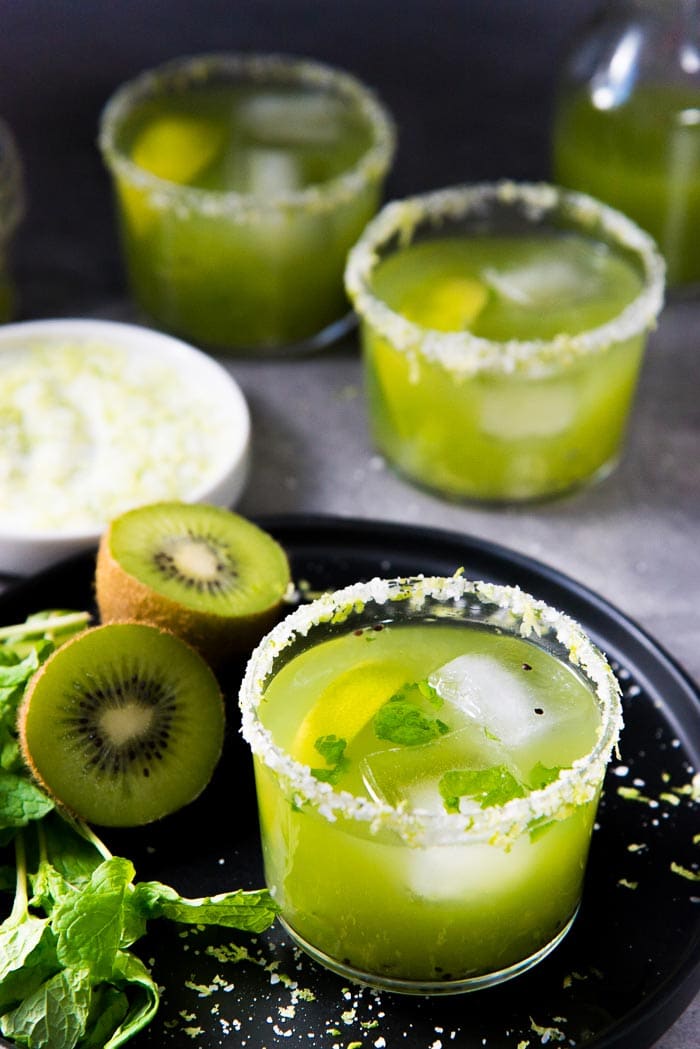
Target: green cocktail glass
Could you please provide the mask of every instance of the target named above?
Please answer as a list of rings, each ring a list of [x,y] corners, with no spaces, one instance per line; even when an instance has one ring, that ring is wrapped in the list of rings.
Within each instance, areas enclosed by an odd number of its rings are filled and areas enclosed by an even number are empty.
[[[278,351],[321,347],[339,335],[349,311],[342,276],[347,252],[379,205],[383,182],[393,156],[395,137],[391,118],[373,93],[352,76],[319,63],[273,55],[221,54],[178,59],[145,73],[120,88],[105,106],[101,121],[99,144],[114,181],[125,259],[133,295],[142,309],[162,326],[205,347],[227,351]]]
[[[619,688],[607,661],[573,620],[518,590],[457,577],[374,580],[330,594],[294,611],[263,640],[250,659],[240,693],[243,733],[253,751],[266,881],[281,909],[281,920],[296,943],[321,964],[351,979],[395,992],[445,994],[479,989],[519,975],[548,954],[563,939],[578,911],[592,828],[606,767],[621,726]]]
[[[586,196],[552,186],[504,182],[451,188],[389,204],[372,221],[350,253],[345,284],[361,321],[370,422],[374,441],[392,465],[411,480],[451,498],[503,502],[546,498],[608,474],[618,461],[648,332],[662,307],[665,267],[652,239],[626,217]]]

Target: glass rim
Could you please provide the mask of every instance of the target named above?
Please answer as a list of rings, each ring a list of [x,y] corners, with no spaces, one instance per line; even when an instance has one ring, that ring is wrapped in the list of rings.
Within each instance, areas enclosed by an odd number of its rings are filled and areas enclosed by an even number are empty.
[[[543,374],[653,329],[664,302],[665,263],[653,238],[625,215],[589,195],[544,182],[516,182],[505,180],[496,182],[467,183],[388,202],[370,222],[348,255],[345,273],[345,289],[359,317],[396,349],[414,360],[421,358],[438,363],[457,377],[466,378],[481,372]],[[468,331],[442,332],[416,324],[390,308],[372,291],[371,276],[379,260],[379,250],[392,236],[398,236],[402,246],[410,242],[411,236],[422,221],[457,221],[490,204],[509,206],[521,205],[526,218],[536,223],[559,209],[585,232],[608,234],[611,243],[634,254],[641,261],[644,285],[636,297],[615,317],[601,325],[577,334],[560,333],[552,338],[498,341],[477,336]]]
[[[343,818],[369,825],[372,832],[383,830],[395,833],[409,845],[456,844],[478,841],[508,845],[538,821],[564,818],[575,807],[595,799],[623,725],[620,686],[606,658],[575,620],[519,588],[470,579],[458,573],[450,577],[420,575],[356,583],[300,606],[265,635],[250,657],[240,689],[241,732],[256,757],[284,783],[296,804],[309,806],[330,823]],[[291,757],[260,721],[258,710],[266,685],[274,674],[274,663],[284,650],[322,623],[339,623],[361,614],[367,604],[383,605],[390,602],[409,601],[411,610],[420,610],[428,599],[452,605],[467,598],[514,616],[519,637],[535,639],[548,631],[567,652],[569,662],[582,673],[598,700],[601,719],[598,738],[588,753],[560,772],[557,778],[546,786],[503,804],[466,813],[430,812],[359,797],[314,778],[310,768]]]
[[[142,72],[119,86],[103,106],[99,122],[98,145],[108,169],[167,203],[175,199],[180,208],[186,205],[212,216],[245,216],[297,209],[313,212],[329,210],[355,197],[368,184],[384,177],[392,161],[396,146],[396,132],[393,117],[373,89],[348,72],[315,60],[278,53],[220,51],[178,57]],[[357,107],[372,132],[372,142],[356,163],[335,177],[298,190],[262,196],[231,190],[215,190],[180,184],[160,177],[135,164],[117,145],[117,133],[131,112],[135,101],[154,96],[164,85],[181,80],[184,84],[205,82],[209,76],[220,74],[249,78],[251,82],[298,83],[334,91]]]

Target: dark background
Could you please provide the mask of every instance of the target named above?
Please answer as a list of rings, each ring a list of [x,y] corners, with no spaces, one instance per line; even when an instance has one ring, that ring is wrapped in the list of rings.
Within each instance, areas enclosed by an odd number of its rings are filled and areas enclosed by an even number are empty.
[[[215,50],[282,51],[321,59],[350,70],[377,90],[396,117],[400,145],[386,195],[393,196],[479,178],[545,178],[549,175],[548,134],[556,79],[572,37],[600,6],[599,0],[0,0],[0,113],[13,128],[25,162],[29,205],[15,244],[14,268],[20,296],[18,319],[87,313],[107,309],[125,294],[112,215],[110,189],[95,143],[100,110],[112,91],[126,79],[145,68],[181,54]]]

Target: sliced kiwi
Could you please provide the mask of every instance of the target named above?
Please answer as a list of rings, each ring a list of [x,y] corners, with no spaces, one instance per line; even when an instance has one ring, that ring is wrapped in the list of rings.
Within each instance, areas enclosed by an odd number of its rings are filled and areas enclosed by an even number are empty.
[[[113,520],[100,541],[96,572],[96,598],[102,622],[130,619],[154,623],[168,628],[192,644],[215,666],[253,647],[274,621],[290,581],[290,567],[284,550],[268,533],[232,511],[208,505],[175,502],[152,504],[131,510]]]
[[[179,809],[199,795],[210,780],[221,753],[224,734],[224,707],[219,685],[205,659],[175,635],[148,624],[116,623],[90,628],[57,648],[31,681],[19,713],[19,733],[24,756],[35,777],[61,806],[86,821],[105,826],[133,826],[149,823]]]

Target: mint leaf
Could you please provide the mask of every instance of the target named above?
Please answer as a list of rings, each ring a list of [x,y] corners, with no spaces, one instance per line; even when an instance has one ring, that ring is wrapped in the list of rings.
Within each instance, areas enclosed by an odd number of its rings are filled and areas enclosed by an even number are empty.
[[[242,890],[194,899],[181,897],[172,887],[156,882],[144,882],[138,884],[135,889],[137,902],[144,910],[149,918],[163,917],[181,923],[209,925],[213,924],[258,933],[263,931],[273,923],[279,909],[267,890],[246,891]]]
[[[0,1012],[5,1012],[35,990],[59,968],[56,956],[55,938],[47,920],[32,916],[26,916],[19,920],[9,918],[0,928]]]
[[[90,979],[88,971],[65,969],[50,978],[25,999],[16,1009],[0,1018],[0,1028],[3,1034],[21,1046],[26,1046],[32,1049],[74,1049],[85,1030],[90,1005],[91,993]]]
[[[562,771],[562,767],[548,767],[539,761],[532,769],[527,778],[531,790],[536,790],[541,789],[557,779],[558,775]]]
[[[373,723],[375,735],[380,739],[400,745],[413,746],[426,743],[449,731],[449,727],[442,721],[425,713],[413,703],[399,699],[391,698],[375,715]]]
[[[338,765],[343,758],[347,744],[346,740],[335,735],[327,735],[318,738],[314,743],[314,747],[329,765]]]
[[[107,984],[103,984],[94,989],[85,1033],[80,1043],[80,1049],[103,1049],[110,1038],[121,1026],[129,1011],[129,999],[124,992]]]
[[[57,936],[57,952],[59,960],[66,968],[83,968],[89,971],[94,983],[108,979],[112,972],[117,952],[123,944],[126,919],[126,900],[135,873],[131,861],[118,857],[113,857],[102,862],[76,898],[71,898],[59,904],[51,919]]]
[[[311,773],[318,780],[335,784],[350,762],[345,756],[347,741],[343,738],[332,734],[320,737],[316,740],[314,746],[330,767],[326,768],[312,768]]]
[[[139,1031],[149,1024],[157,1012],[159,1001],[159,992],[156,984],[144,964],[133,954],[121,952],[117,955],[110,982],[127,993],[131,992],[129,1011],[121,1025],[104,1045],[104,1049],[116,1049],[127,1042]]]
[[[53,801],[25,775],[18,774],[0,767],[0,828],[16,828],[21,827],[48,814],[54,807]]]
[[[459,812],[459,799],[466,796],[478,802],[481,808],[504,804],[512,799],[525,796],[526,792],[522,784],[517,780],[506,766],[498,765],[487,769],[477,770],[452,770],[444,773],[439,782],[439,790],[448,812]]]

